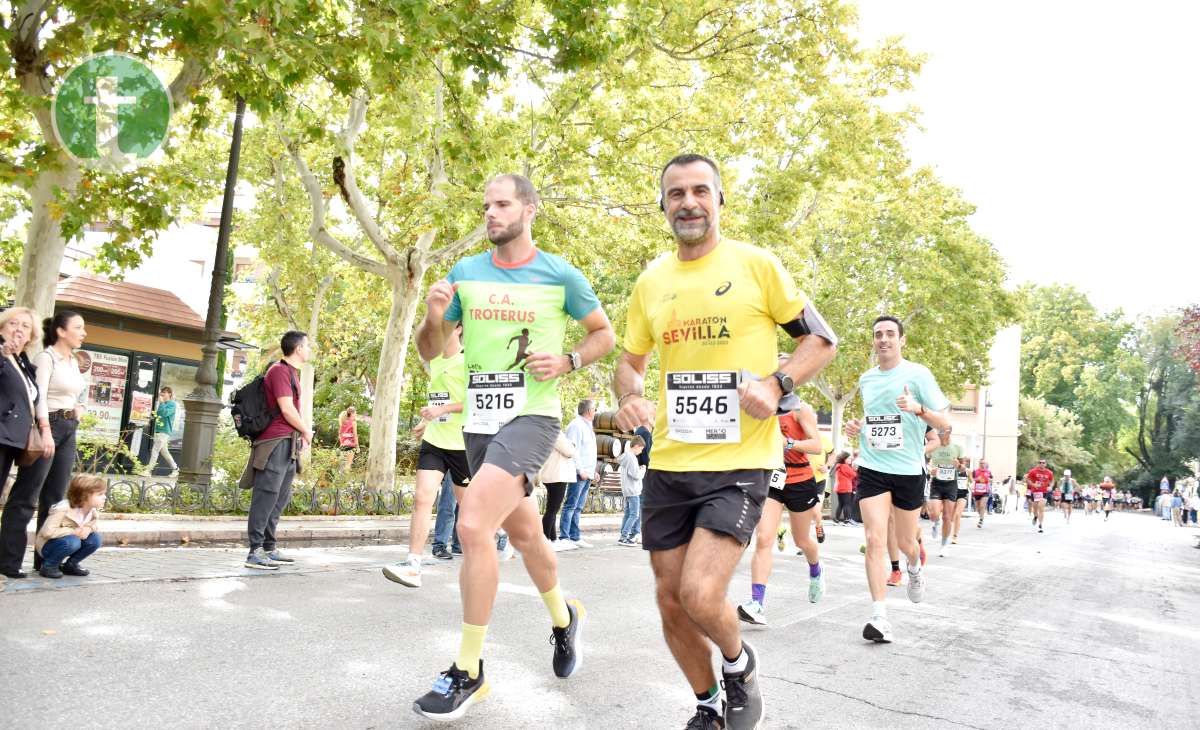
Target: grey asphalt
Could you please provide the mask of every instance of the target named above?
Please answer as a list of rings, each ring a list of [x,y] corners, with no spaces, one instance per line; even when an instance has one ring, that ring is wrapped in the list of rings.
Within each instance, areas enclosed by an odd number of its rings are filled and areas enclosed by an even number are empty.
[[[830,585],[824,602],[808,604],[804,558],[779,554],[767,599],[770,627],[744,633],[759,651],[768,728],[1196,728],[1200,640],[1200,551],[1192,548],[1197,530],[1177,528],[1145,514],[1116,514],[1109,524],[1077,514],[1069,527],[1055,513],[1041,536],[1021,516],[992,517],[982,531],[965,521],[960,543],[949,558],[930,557],[928,599],[914,606],[901,588],[890,588],[889,608],[897,639],[892,645],[865,644],[859,634],[870,607],[858,549],[862,531],[829,525],[823,560]],[[104,549],[90,560],[96,580],[11,581],[0,594],[2,728],[88,727],[275,728],[437,728],[411,712],[411,703],[454,658],[460,633],[456,562],[431,564],[421,590],[405,589],[382,578],[378,567],[403,555],[395,546],[301,548],[296,566],[273,574],[254,573],[240,567],[243,550],[226,548]],[[595,548],[559,554],[562,585],[587,606],[584,668],[568,681],[552,677],[548,617],[518,558],[502,565],[501,591],[483,655],[493,694],[457,726],[475,728],[683,728],[694,703],[660,636],[647,558],[640,550],[615,546],[615,534],[590,536]],[[743,601],[749,589],[748,557],[735,576],[730,597]]]

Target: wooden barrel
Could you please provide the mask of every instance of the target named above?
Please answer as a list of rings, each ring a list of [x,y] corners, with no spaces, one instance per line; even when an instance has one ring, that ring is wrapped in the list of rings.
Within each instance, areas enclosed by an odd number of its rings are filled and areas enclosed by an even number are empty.
[[[597,458],[616,458],[620,456],[623,450],[623,443],[618,439],[610,435],[604,434],[596,434]]]
[[[617,432],[618,430],[615,419],[616,412],[614,411],[596,413],[594,417],[593,424],[593,430],[597,432]]]

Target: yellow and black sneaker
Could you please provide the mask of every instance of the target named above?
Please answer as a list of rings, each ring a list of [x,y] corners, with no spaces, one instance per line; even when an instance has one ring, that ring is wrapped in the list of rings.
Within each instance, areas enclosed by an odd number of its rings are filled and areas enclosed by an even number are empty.
[[[571,599],[566,602],[571,620],[568,626],[563,628],[553,627],[550,642],[554,647],[553,668],[556,676],[560,678],[569,678],[581,668],[583,660],[582,639],[582,629],[586,616],[586,612],[581,601],[577,599]]]
[[[437,721],[450,721],[460,719],[471,706],[483,700],[491,689],[485,680],[483,663],[481,659],[478,676],[472,679],[466,670],[460,670],[454,664],[447,670],[439,675],[431,690],[415,702],[413,708],[418,715]]]

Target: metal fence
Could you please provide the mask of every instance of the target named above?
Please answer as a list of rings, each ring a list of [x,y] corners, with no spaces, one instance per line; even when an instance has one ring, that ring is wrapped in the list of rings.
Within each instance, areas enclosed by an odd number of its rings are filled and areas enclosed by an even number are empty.
[[[246,514],[250,505],[251,490],[242,489],[235,484],[219,484],[199,486],[147,478],[143,479],[112,475],[108,480],[106,509],[115,512],[148,512],[170,514]],[[413,505],[412,487],[392,490],[371,490],[363,483],[339,487],[322,487],[302,485],[295,487],[286,515],[405,515],[411,513]],[[583,511],[591,513],[609,513],[623,511],[624,503],[622,495],[605,490],[591,489]],[[538,489],[535,494],[540,512],[545,510],[545,492]]]

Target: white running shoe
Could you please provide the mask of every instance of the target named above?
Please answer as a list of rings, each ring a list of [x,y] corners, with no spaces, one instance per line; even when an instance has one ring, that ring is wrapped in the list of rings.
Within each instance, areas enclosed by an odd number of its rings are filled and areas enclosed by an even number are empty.
[[[822,568],[822,572],[816,577],[810,577],[808,596],[810,603],[818,603],[824,595],[825,589],[825,578],[824,571]]]
[[[579,548],[590,548],[594,546],[592,544],[585,541],[581,537],[581,539],[573,541],[574,545]]]
[[[421,568],[419,563],[406,561],[392,565],[385,566],[382,571],[386,578],[396,583],[412,588],[420,588],[422,584],[421,573]]]
[[[761,604],[753,600],[750,600],[743,604],[738,606],[737,612],[740,619],[744,622],[761,626],[766,626],[765,609]]]
[[[950,543],[946,542],[941,545],[939,552],[939,557],[946,557],[950,550]]]
[[[499,561],[502,562],[514,559],[516,551],[510,543],[506,543],[503,549],[497,551]]]
[[[892,628],[889,620],[881,617],[872,616],[865,625],[862,634],[864,639],[880,643],[891,643],[893,640]]]
[[[941,520],[939,519],[932,524],[931,529],[931,537],[936,537],[938,536],[941,523]]]
[[[568,551],[578,549],[578,546],[571,540],[560,538],[556,543],[558,551]]]
[[[908,572],[907,594],[910,601],[914,603],[919,603],[923,600],[925,592],[926,582],[923,569],[916,573]]]

